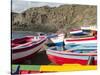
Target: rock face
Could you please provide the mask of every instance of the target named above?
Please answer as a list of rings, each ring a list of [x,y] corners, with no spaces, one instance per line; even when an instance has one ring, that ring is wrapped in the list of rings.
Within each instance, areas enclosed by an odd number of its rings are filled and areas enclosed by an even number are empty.
[[[31,8],[21,13],[16,13],[12,12],[12,30],[15,31],[35,31],[50,32],[55,32],[59,30],[60,29],[64,30],[65,31],[75,28],[85,25],[93,25],[95,24],[96,26],[97,16],[97,6],[87,5],[62,5],[59,7],[51,7],[47,6],[39,7]]]

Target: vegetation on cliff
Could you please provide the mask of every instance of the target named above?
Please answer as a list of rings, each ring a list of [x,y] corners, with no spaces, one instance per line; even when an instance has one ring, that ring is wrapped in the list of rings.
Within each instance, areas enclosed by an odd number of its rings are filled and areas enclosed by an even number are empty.
[[[50,6],[37,7],[28,9],[25,11],[21,13],[18,13],[12,12],[12,30],[15,31],[31,31],[46,32],[55,32],[61,29],[62,30],[66,32],[67,32],[72,29],[75,28],[79,28],[80,26],[87,25],[96,25],[97,17],[97,6],[89,5],[62,5],[58,7],[48,7]]]

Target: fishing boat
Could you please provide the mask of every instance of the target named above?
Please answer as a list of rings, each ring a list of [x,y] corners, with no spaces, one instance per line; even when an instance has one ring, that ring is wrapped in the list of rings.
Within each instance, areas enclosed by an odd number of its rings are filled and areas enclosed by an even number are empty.
[[[96,44],[89,44],[77,45],[73,44],[75,45],[71,44],[73,45],[70,44],[69,46],[67,45],[68,46],[64,48],[66,49],[61,50],[63,49],[59,49],[55,47],[50,47],[50,48],[46,50],[46,52],[48,56],[49,60],[51,60],[52,63],[60,65],[65,64],[74,64],[89,65],[96,65],[97,63],[97,57],[96,48],[97,50]],[[69,47],[70,46],[72,47]]]
[[[57,46],[62,46],[63,45],[63,41],[65,36],[65,34],[61,33],[62,34],[57,34],[57,36],[51,37],[50,38],[51,41]]]
[[[64,41],[65,45],[72,43],[77,44],[84,44],[87,43],[85,44],[90,43],[97,43],[97,38],[95,37],[86,37],[84,38],[65,38]]]
[[[71,35],[78,36],[87,35],[88,33],[80,29],[76,30],[71,30],[70,33]]]
[[[83,32],[87,32],[92,33],[90,34],[96,37],[97,37],[97,27],[95,26],[83,26],[85,27],[81,27],[81,30],[85,31]]]
[[[95,65],[90,66],[92,65],[86,65],[74,64],[70,64],[56,65],[21,65],[15,64],[17,65],[13,64],[12,65],[12,69],[11,73],[13,73],[10,75],[14,75],[19,74],[20,75],[25,74],[29,74],[42,73],[49,73],[53,72],[51,73],[56,72],[61,72],[74,71],[79,71],[92,70],[96,70],[97,69]],[[76,66],[77,66],[77,67],[76,68]],[[26,69],[26,67],[27,67],[27,68]]]
[[[11,41],[12,57],[12,61],[15,62],[17,62],[22,61],[27,58],[31,58],[32,54],[33,56],[34,54],[35,53],[43,48],[43,47],[46,42],[46,37],[40,36],[25,36],[27,37],[19,38],[15,39]]]
[[[94,26],[83,26],[82,25],[81,30],[88,30],[86,31],[90,30],[94,30],[97,31],[97,29],[96,25]]]

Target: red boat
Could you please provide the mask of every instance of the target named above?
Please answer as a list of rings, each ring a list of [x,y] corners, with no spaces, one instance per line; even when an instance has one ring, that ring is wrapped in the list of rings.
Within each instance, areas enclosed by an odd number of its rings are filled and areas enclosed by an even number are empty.
[[[49,60],[51,60],[51,62],[53,62],[55,64],[60,64],[58,65],[67,64],[75,64],[88,65],[86,64],[91,65],[96,65],[97,63],[97,55],[96,50],[87,49],[89,50],[85,49],[86,50],[59,50],[61,49],[57,50],[54,46],[53,48],[50,48],[46,50],[46,52],[48,56]]]
[[[41,36],[26,36],[26,37],[15,39],[11,41],[12,55],[12,61],[15,62],[23,61],[24,59],[29,58],[33,55],[34,55],[34,53],[42,49],[44,45],[45,44],[47,39],[45,38],[47,37]]]
[[[97,38],[95,37],[88,37],[84,38],[68,38],[64,39],[65,46],[66,45],[70,43],[80,44],[89,43],[97,43]]]

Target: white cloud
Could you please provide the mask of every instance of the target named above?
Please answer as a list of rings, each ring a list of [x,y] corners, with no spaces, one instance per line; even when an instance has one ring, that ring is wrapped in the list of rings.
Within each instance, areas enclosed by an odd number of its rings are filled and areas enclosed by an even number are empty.
[[[17,12],[21,12],[29,8],[34,7],[39,7],[49,5],[47,6],[53,7],[57,7],[63,4],[59,3],[55,3],[41,2],[30,1],[18,0],[12,0],[12,11]]]

